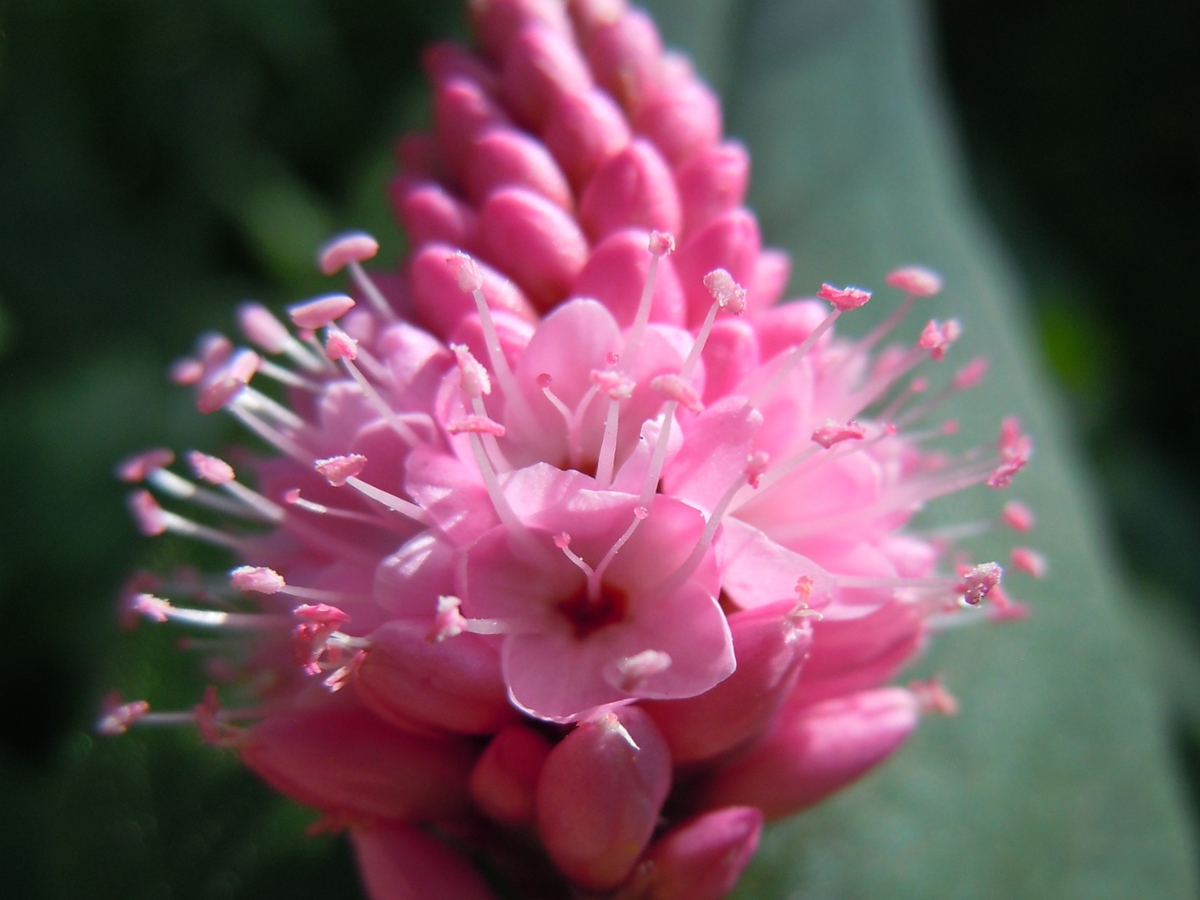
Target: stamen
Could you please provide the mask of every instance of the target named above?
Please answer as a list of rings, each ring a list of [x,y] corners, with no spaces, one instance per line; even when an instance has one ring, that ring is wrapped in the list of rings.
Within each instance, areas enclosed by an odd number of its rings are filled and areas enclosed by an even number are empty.
[[[938,677],[926,681],[916,680],[911,681],[908,686],[910,691],[915,695],[920,709],[924,714],[939,714],[947,717],[957,715],[961,708],[957,700],[944,686]]]
[[[1015,566],[1033,577],[1039,579],[1044,578],[1048,570],[1048,564],[1046,558],[1040,553],[1030,548],[1024,547],[1017,547],[1012,549],[1011,554],[1012,561]]]
[[[626,335],[622,356],[624,357],[623,370],[628,371],[636,360],[649,321],[660,259],[675,250],[675,238],[667,232],[652,231],[647,245],[651,256],[646,278],[632,325]]]
[[[610,368],[603,370],[592,370],[591,377],[596,388],[605,392],[609,398],[608,408],[606,413],[605,426],[598,458],[596,476],[597,485],[603,490],[611,485],[615,467],[616,444],[619,431],[620,402],[633,394],[637,384],[624,373]],[[619,364],[619,357],[610,353],[607,362],[612,366]],[[581,404],[581,411],[587,408]],[[586,396],[590,399],[591,391]]]
[[[168,600],[143,592],[131,598],[129,604],[130,609],[157,623],[172,621],[194,626],[210,628],[226,628],[255,631],[275,629],[288,626],[291,617],[275,614],[257,614],[235,613],[219,610],[207,610],[173,606]]]
[[[839,311],[846,311],[859,308],[867,303],[872,296],[871,292],[855,287],[837,288],[824,282],[816,296],[829,302]]]
[[[147,536],[157,536],[167,531],[244,553],[248,548],[245,541],[237,537],[197,523],[162,508],[149,491],[141,490],[129,495],[129,508],[141,532]]]
[[[468,628],[467,620],[460,613],[461,601],[458,597],[451,595],[442,595],[437,598],[437,609],[433,626],[427,638],[431,642],[440,642],[448,638],[454,637],[460,634]]]
[[[961,327],[957,320],[949,320],[943,325],[934,320],[930,320],[921,332],[918,343],[924,349],[928,350],[931,359],[935,361],[941,361],[949,348],[958,338],[961,334]]]
[[[589,599],[594,600],[598,599],[599,594],[592,596],[591,583],[595,570],[580,557],[569,548],[571,538],[568,533],[564,532],[554,536],[555,546],[575,565],[588,577]]]
[[[335,238],[323,247],[318,257],[319,269],[326,275],[331,275],[345,267],[349,268],[353,280],[375,309],[387,321],[394,321],[396,317],[386,299],[361,266],[361,262],[375,257],[379,248],[378,242],[371,236],[363,232],[352,232]]]
[[[632,536],[641,522],[648,517],[649,511],[646,507],[638,506],[633,509],[633,519],[625,531],[608,551],[595,571],[588,576],[588,585],[589,599],[598,600],[601,594],[601,584],[604,573],[619,552]]]
[[[942,290],[943,284],[941,277],[935,271],[919,266],[908,266],[891,271],[885,278],[885,284],[905,291],[909,294],[916,297],[923,297],[934,296]]]
[[[491,435],[495,437],[503,437],[506,431],[504,426],[486,416],[471,414],[446,424],[446,429],[449,434],[469,433],[475,435]]]
[[[239,307],[236,314],[242,332],[248,340],[271,355],[284,354],[302,368],[310,372],[318,373],[324,370],[323,363],[292,335],[285,325],[281,322],[265,307],[258,303],[246,302]],[[264,373],[270,363],[264,363]]]
[[[288,584],[280,574],[271,568],[258,566],[241,566],[230,571],[230,581],[233,587],[241,592],[260,593],[270,595],[282,593],[322,604],[344,602],[349,595],[345,592],[311,588],[306,588]]]
[[[862,440],[867,433],[864,427],[853,421],[843,424],[828,419],[825,424],[819,426],[813,431],[812,440],[827,450],[839,443],[848,440]]]
[[[291,489],[283,494],[284,502],[299,509],[318,515],[358,522],[395,531],[400,531],[395,522],[391,522],[379,516],[357,511],[331,507],[302,498],[300,489]]]
[[[1036,523],[1036,519],[1032,510],[1026,505],[1016,500],[1005,504],[1001,513],[1001,521],[1010,528],[1019,533],[1026,533],[1032,530]]]
[[[1002,568],[993,561],[975,566],[963,574],[962,584],[958,587],[963,594],[964,601],[971,605],[978,605],[1000,581],[1002,576]]]
[[[696,389],[680,374],[663,374],[654,377],[650,382],[651,389],[659,392],[677,404],[681,404],[693,412],[698,413],[703,412],[704,406]]]
[[[356,305],[353,299],[343,294],[331,294],[288,307],[289,316],[294,324],[299,328],[314,332],[329,325],[345,314]]]
[[[433,523],[427,512],[419,506],[361,480],[357,476],[366,465],[366,458],[359,453],[318,460],[315,464],[316,470],[327,479],[332,486],[337,487],[348,485],[369,498],[392,510],[400,513],[415,521],[428,525]]]
[[[281,452],[304,465],[310,465],[314,456],[292,439],[261,419],[245,405],[234,402],[225,408],[248,429],[256,434],[263,440]]]
[[[150,704],[143,699],[124,703],[119,693],[113,691],[103,700],[101,717],[97,721],[94,728],[97,733],[106,736],[117,736],[125,733],[131,725],[137,722],[150,712]]]
[[[233,497],[269,521],[280,521],[285,515],[283,508],[259,493],[235,481],[235,471],[223,460],[192,450],[187,457],[197,476],[210,483],[221,487]]]
[[[401,419],[363,374],[350,356],[341,356],[336,358],[359,387],[364,397],[388,424],[397,435],[410,447],[414,447],[423,442]],[[328,339],[333,342],[337,335],[345,335],[341,332],[329,328]],[[348,346],[343,343],[336,344],[342,351]],[[346,335],[346,340],[350,340]]]

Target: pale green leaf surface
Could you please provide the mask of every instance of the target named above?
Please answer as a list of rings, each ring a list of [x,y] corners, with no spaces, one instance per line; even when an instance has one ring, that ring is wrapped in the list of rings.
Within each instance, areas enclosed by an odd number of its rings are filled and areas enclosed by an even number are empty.
[[[1037,439],[1037,458],[1006,497],[981,488],[934,505],[938,521],[993,516],[1004,499],[1020,497],[1032,502],[1041,516],[1031,542],[1051,556],[1053,575],[1041,584],[1013,575],[1009,588],[1035,607],[1027,622],[945,634],[914,673],[940,672],[963,704],[957,719],[926,721],[914,739],[883,769],[819,808],[771,828],[737,898],[889,898],[1189,898],[1197,895],[1191,835],[1166,745],[1162,711],[1150,683],[1119,575],[1060,411],[1034,356],[1019,285],[973,204],[935,75],[922,7],[906,0],[660,0],[650,3],[669,42],[687,49],[724,98],[727,131],[748,143],[755,161],[750,203],[759,215],[766,243],[786,248],[794,256],[793,294],[812,294],[822,281],[882,288],[884,272],[902,263],[923,262],[944,273],[948,291],[917,315],[961,318],[967,334],[951,358],[960,363],[982,351],[993,361],[990,378],[955,410],[966,434],[990,441],[1002,414],[1019,413]],[[858,332],[898,298],[884,288],[851,329]],[[1000,538],[972,546],[983,559],[1005,552]]]

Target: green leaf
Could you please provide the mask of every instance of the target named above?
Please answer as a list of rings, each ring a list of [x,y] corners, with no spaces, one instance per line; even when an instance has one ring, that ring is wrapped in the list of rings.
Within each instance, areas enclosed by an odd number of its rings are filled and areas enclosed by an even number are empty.
[[[750,202],[759,215],[765,240],[792,252],[794,293],[811,295],[822,281],[881,287],[886,270],[919,261],[944,273],[947,293],[922,307],[918,316],[957,316],[967,329],[953,359],[987,353],[993,365],[989,379],[955,410],[967,435],[991,437],[1002,414],[1019,413],[1037,440],[1037,458],[1010,491],[1033,502],[1041,517],[1032,541],[1053,560],[1052,576],[1038,584],[1013,576],[1010,587],[1034,606],[1030,620],[940,636],[917,672],[940,672],[964,706],[957,719],[925,722],[916,737],[885,767],[821,807],[770,828],[737,898],[887,898],[1189,898],[1197,895],[1191,830],[1169,762],[1162,710],[1145,671],[1140,638],[1087,482],[1060,409],[1035,356],[1021,289],[972,200],[932,66],[928,30],[920,5],[904,0],[765,0],[761,2],[658,0],[650,3],[668,40],[689,50],[723,96],[728,132],[747,142],[755,162]],[[991,517],[1006,498],[981,488],[935,505],[939,521]],[[894,299],[883,289],[851,329],[866,328]],[[999,540],[974,545],[983,559],[1004,552]]]

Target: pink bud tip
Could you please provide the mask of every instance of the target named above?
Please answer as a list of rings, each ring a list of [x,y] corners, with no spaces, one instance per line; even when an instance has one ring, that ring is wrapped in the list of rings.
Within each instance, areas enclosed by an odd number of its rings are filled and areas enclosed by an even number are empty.
[[[230,465],[221,459],[204,454],[198,451],[191,451],[188,455],[188,461],[193,471],[197,477],[210,484],[220,486],[234,481],[235,477],[234,471]]]
[[[231,571],[230,576],[232,586],[239,591],[269,594],[277,594],[287,586],[284,578],[275,570],[265,567],[242,566]]]
[[[871,297],[871,292],[854,287],[838,288],[828,284],[822,284],[816,296],[829,302],[840,311],[846,311],[858,308],[868,302]]]
[[[862,440],[865,436],[865,428],[856,422],[852,421],[843,424],[830,420],[816,428],[812,435],[812,440],[826,449],[829,449],[836,444],[848,440]]]
[[[268,353],[275,354],[282,353],[291,339],[290,331],[265,307],[255,302],[246,302],[238,308],[236,314],[240,329],[248,340]]]
[[[483,283],[483,274],[477,263],[468,255],[460,251],[447,257],[446,263],[455,277],[460,290],[469,293],[482,289]]]
[[[979,384],[986,375],[989,364],[987,359],[983,357],[977,357],[969,362],[956,373],[952,382],[953,389],[961,391],[972,388]]]
[[[195,384],[204,376],[204,366],[200,361],[190,357],[183,357],[173,362],[168,370],[168,378],[174,384],[182,386],[189,386]]]
[[[1014,565],[1021,570],[1034,577],[1040,579],[1044,577],[1048,570],[1048,564],[1046,558],[1040,553],[1032,549],[1024,547],[1016,547],[1011,552],[1011,558]]]
[[[704,276],[703,283],[710,294],[718,303],[721,308],[729,307],[732,312],[739,315],[745,310],[746,302],[746,290],[733,279],[729,272],[722,268],[718,268]]]
[[[978,605],[1000,582],[1002,575],[1002,569],[995,561],[978,565],[966,572],[958,589],[962,594],[965,601],[971,605]]]
[[[942,290],[943,284],[941,277],[935,272],[926,268],[914,266],[900,268],[893,271],[886,276],[885,281],[888,285],[905,291],[915,296],[925,297],[936,295]]]
[[[361,232],[352,232],[334,238],[321,249],[318,256],[318,263],[321,272],[326,275],[332,275],[351,263],[364,261],[372,258],[378,253],[379,244],[371,235]]]
[[[469,415],[447,424],[446,429],[448,433],[453,434],[465,433],[488,434],[498,437],[503,437],[506,431],[503,425],[485,416],[475,415]]]
[[[334,294],[317,298],[307,302],[288,307],[288,312],[292,322],[299,328],[313,330],[323,328],[344,315],[355,306],[355,301],[347,295]]]
[[[489,375],[485,367],[477,360],[466,346],[461,344],[452,344],[451,348],[455,354],[460,374],[462,390],[471,398],[480,397],[491,393],[492,387]],[[539,386],[544,387],[549,385],[550,375],[545,375],[538,378]],[[546,384],[542,384],[541,378],[547,379]]]
[[[649,238],[648,245],[649,252],[653,255],[657,257],[667,256],[674,252],[676,246],[674,236],[668,232],[656,231],[651,231]]]
[[[1026,505],[1017,501],[1013,501],[1004,505],[1001,514],[1002,521],[1010,528],[1020,533],[1026,533],[1032,530],[1036,523],[1036,517],[1032,510]]]
[[[327,335],[325,350],[327,358],[333,362],[344,358],[352,361],[357,358],[358,341],[339,329],[330,328]]]
[[[121,701],[120,695],[114,692],[105,697],[102,707],[102,714],[95,726],[96,733],[106,736],[117,736],[125,733],[130,725],[135,723],[151,710],[148,701],[140,700],[126,703]]]
[[[368,459],[359,453],[317,460],[314,466],[317,472],[326,478],[332,486],[341,487],[347,482],[349,478],[357,476],[364,468]]]
[[[636,383],[626,375],[612,370],[592,370],[591,375],[592,382],[597,385],[612,399],[619,400],[629,398],[636,387]]]
[[[700,413],[704,408],[697,391],[690,383],[677,374],[663,374],[653,378],[649,384],[652,389],[677,402],[693,412]]]
[[[166,514],[152,494],[145,490],[139,490],[130,495],[128,503],[130,511],[140,532],[147,536],[154,536],[164,533],[167,529]]]
[[[171,450],[164,448],[151,448],[128,458],[120,463],[115,470],[115,474],[120,480],[130,483],[138,483],[149,477],[152,473],[168,466],[174,461],[174,454]]]

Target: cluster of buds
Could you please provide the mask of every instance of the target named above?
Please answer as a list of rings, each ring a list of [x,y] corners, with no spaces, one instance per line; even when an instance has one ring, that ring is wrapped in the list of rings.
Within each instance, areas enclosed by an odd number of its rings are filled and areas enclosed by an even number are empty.
[[[945,358],[961,326],[930,321],[911,345],[884,345],[914,305],[943,287],[936,273],[908,266],[885,277],[903,300],[890,318],[860,341],[835,335],[834,322],[872,299],[869,290],[822,285],[814,298],[778,304],[790,276],[786,254],[761,247],[756,220],[743,206],[749,163],[743,147],[723,140],[719,104],[682,57],[664,52],[652,20],[619,0],[475,0],[469,7],[479,51],[436,45],[423,58],[434,90],[432,133],[402,137],[392,203],[413,247],[398,274],[366,272],[378,244],[364,233],[341,236],[317,260],[327,276],[347,271],[353,289],[291,306],[289,326],[260,304],[243,305],[237,318],[250,350],[211,334],[171,374],[194,389],[201,412],[227,411],[276,452],[242,480],[226,461],[193,451],[185,477],[169,450],[147,450],[119,466],[135,520],[146,535],[169,532],[224,547],[236,560],[227,576],[138,574],[123,601],[128,616],[226,632],[209,657],[212,688],[193,712],[153,712],[145,701],[108,703],[100,730],[189,720],[279,790],[351,833],[368,893],[377,900],[599,895],[621,900],[719,900],[754,854],[763,822],[812,806],[891,755],[927,711],[952,713],[956,703],[939,683],[887,686],[938,629],[1022,615],[1000,586],[1000,567],[954,545],[996,525],[1029,531],[1032,513],[1011,503],[995,519],[919,534],[906,526],[926,501],[979,484],[1005,488],[1030,455],[1030,441],[1007,419],[997,445],[954,454],[931,447],[958,428],[926,424],[948,398],[977,384],[986,366],[975,359],[933,391],[916,367]],[[1018,548],[1013,563],[1039,577],[1046,563],[1033,549]],[[163,507],[163,498],[197,508],[192,517]],[[486,879],[469,857],[488,859]]]

